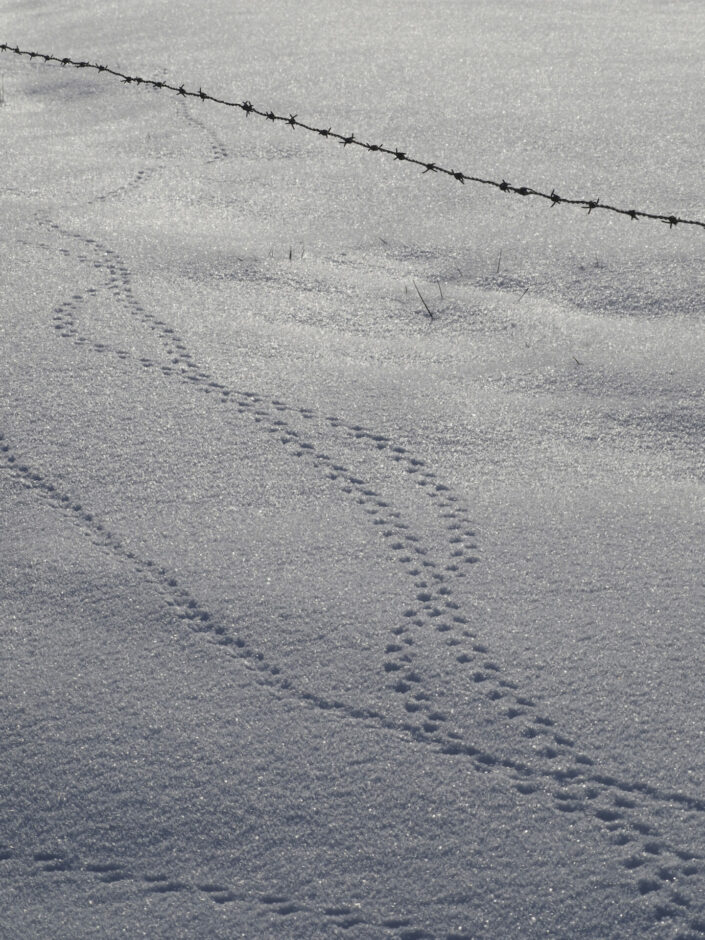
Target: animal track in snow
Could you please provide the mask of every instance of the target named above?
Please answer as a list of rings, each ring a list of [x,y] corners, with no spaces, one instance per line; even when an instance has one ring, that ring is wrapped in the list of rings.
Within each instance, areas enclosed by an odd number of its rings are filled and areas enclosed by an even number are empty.
[[[243,905],[259,908],[260,915],[273,914],[283,918],[302,913],[315,916],[324,930],[345,929],[358,925],[389,930],[414,928],[412,919],[366,909],[364,905],[334,903],[330,900],[310,900],[274,891],[263,892],[253,885],[249,889],[239,881],[237,887],[227,884],[227,880],[212,882],[172,876],[162,871],[145,872],[129,860],[109,860],[84,856],[78,852],[50,848],[33,851],[0,850],[0,860],[23,866],[36,874],[47,877],[64,872],[70,872],[74,882],[83,880],[92,881],[106,885],[130,883],[134,889],[141,890],[146,894],[167,897],[174,894],[187,893],[206,899],[217,905]]]
[[[188,103],[182,99],[178,99],[177,104],[180,110],[181,115],[184,120],[206,134],[209,139],[209,147],[211,155],[205,162],[211,164],[226,159],[229,155],[227,147],[220,137],[204,122],[194,116]]]
[[[164,165],[160,164],[155,166],[141,169],[128,181],[114,189],[96,196],[83,205],[89,206],[98,203],[106,202],[113,199],[119,199],[130,196],[134,196],[138,189],[147,183],[158,172],[164,169]]]
[[[600,784],[592,799],[613,789],[618,782],[586,777],[583,767],[551,770],[497,757],[467,742],[460,731],[442,731],[447,715],[433,707],[431,696],[424,690],[421,678],[413,665],[413,655],[409,650],[411,637],[402,636],[408,628],[395,629],[393,635],[402,639],[387,651],[384,671],[395,674],[393,689],[405,696],[405,710],[414,720],[410,722],[395,722],[380,713],[324,699],[310,692],[297,693],[294,682],[280,676],[281,669],[265,660],[262,655],[250,649],[240,637],[231,635],[164,570],[147,561],[142,561],[129,551],[88,512],[67,494],[62,493],[42,476],[17,460],[3,440],[0,445],[8,466],[27,485],[33,487],[65,511],[80,525],[88,530],[100,544],[133,563],[138,571],[172,595],[171,605],[193,630],[207,634],[211,640],[243,660],[259,673],[258,681],[300,698],[315,706],[350,718],[376,721],[384,727],[404,730],[417,740],[431,744],[443,754],[470,758],[475,769],[484,772],[501,770],[515,780],[519,794],[527,795],[538,792],[539,786],[526,787],[526,777],[545,777],[572,782],[574,788],[584,787],[590,779]],[[561,794],[554,797],[561,812],[578,811],[590,813],[611,831],[618,828],[625,835],[621,844],[633,843],[639,827],[620,823],[622,814],[595,803],[591,805],[577,790],[569,801]],[[337,465],[363,505],[370,500],[378,500],[378,492],[369,488],[363,479],[347,472],[342,465]],[[431,614],[434,600],[450,597],[448,588],[442,591],[418,590],[416,601]],[[513,696],[522,708],[512,710],[509,717],[520,717],[535,704],[524,696]],[[419,621],[417,608],[407,608],[403,618],[408,622]],[[551,720],[538,715],[534,721],[542,730],[554,726]],[[473,654],[484,656],[488,650],[483,644],[473,643]],[[537,756],[551,760],[558,756],[558,751],[545,750]],[[465,653],[457,657],[461,663],[472,663],[475,656]],[[103,876],[109,880],[122,880],[124,874],[109,872]],[[474,672],[474,681],[485,681],[486,673]],[[665,881],[648,893],[664,890]],[[663,853],[672,851],[663,842]],[[51,860],[54,864],[63,865],[63,861]]]
[[[447,558],[435,560],[420,536],[400,520],[400,515],[364,478],[311,443],[283,415],[309,422],[315,418],[313,411],[221,384],[195,362],[182,338],[165,322],[145,312],[134,298],[129,271],[116,253],[94,241],[61,229],[56,223],[49,223],[56,231],[102,254],[97,264],[115,298],[132,317],[154,332],[172,361],[159,369],[166,377],[182,381],[251,418],[295,457],[308,459],[362,508],[399,564],[417,589],[413,603],[390,629],[390,641],[385,647],[382,668],[394,693],[402,696],[403,708],[410,720],[396,723],[380,713],[326,700],[308,691],[299,695],[311,704],[346,717],[377,721],[384,727],[401,729],[447,756],[469,758],[477,771],[507,773],[522,797],[543,792],[561,813],[581,812],[593,818],[616,846],[630,845],[632,859],[642,837],[651,834],[651,827],[638,820],[638,800],[625,805],[623,793],[639,793],[643,803],[670,803],[705,812],[705,802],[682,794],[662,792],[648,785],[605,777],[591,771],[593,760],[575,751],[574,739],[554,729],[554,720],[536,713],[536,702],[520,694],[516,684],[502,677],[501,667],[484,644],[478,643],[445,578],[463,578],[468,567],[479,562],[472,521],[456,496],[416,457],[384,435],[329,415],[323,419],[330,428],[356,442],[380,451],[403,470],[436,505],[439,525],[446,532]],[[448,715],[435,705],[419,671],[416,638],[435,632],[449,653],[448,670],[465,670],[466,682],[482,690],[483,700],[519,728],[517,746],[527,741],[528,751],[521,745],[522,760],[490,754],[467,741],[463,732],[448,726]],[[651,870],[635,882],[640,894],[658,896],[659,911],[687,908],[673,899],[688,897]],[[656,854],[643,847],[644,864],[627,870],[648,869],[656,855],[670,856],[674,879],[694,877],[691,854],[662,842]],[[77,313],[86,296],[76,295],[56,310],[55,328],[61,337],[87,344],[77,329]],[[272,681],[281,672],[248,649],[238,657],[253,660],[256,670],[268,674],[268,682],[297,695],[288,680]],[[159,363],[104,344],[92,343],[92,348],[151,370]],[[207,612],[189,599],[184,610],[184,618],[208,624]],[[221,646],[239,645],[210,626],[203,631],[215,634]],[[573,787],[569,793],[549,789],[555,782]]]
[[[158,330],[162,339],[167,343],[173,343],[184,352],[185,367],[179,377],[202,386],[205,391],[220,390],[223,400],[232,400],[233,393],[240,396],[237,405],[239,413],[251,412],[253,403],[262,403],[263,399],[248,392],[238,392],[226,388],[219,383],[208,381],[208,373],[195,371],[197,367],[186,351],[186,347],[166,324],[148,316],[132,297],[127,269],[112,252],[91,239],[82,239],[89,245],[95,246],[109,257],[110,270],[115,281],[117,274],[121,275],[123,282],[123,300],[128,304],[130,311],[140,316],[143,322],[154,321],[148,325]],[[417,470],[425,465],[415,457],[407,457],[406,449],[397,445],[392,445],[388,438],[373,433],[358,425],[348,426],[338,418],[328,417],[329,423],[338,428],[342,427],[354,436],[357,441],[368,439],[374,441],[376,447],[388,447],[394,461],[408,460],[411,469]],[[444,597],[443,607],[428,605],[434,598],[433,594],[428,594],[423,614],[430,619],[440,617],[459,607],[449,598],[450,590],[446,588],[437,592]],[[298,440],[298,434],[280,419],[276,420],[276,430],[286,429],[288,434],[281,437],[282,444],[297,443],[299,449],[294,452],[297,457],[306,456],[308,451],[313,452],[313,445]],[[349,473],[340,465],[333,465],[335,473],[330,472],[329,477],[337,479],[343,471],[349,484],[343,488],[347,494],[364,483],[361,479]],[[463,518],[464,513],[454,503],[451,495],[439,505],[446,510],[442,515],[453,520],[463,519],[463,524],[468,524],[469,520]],[[485,662],[484,671],[476,669],[471,676],[475,684],[487,682],[491,677],[488,673],[499,673],[499,668],[495,662]],[[488,699],[495,702],[512,695],[503,689],[511,688],[511,683],[498,680],[499,688],[493,688],[487,692]],[[452,617],[451,624],[446,619],[437,622],[436,630],[441,633],[449,633],[466,621],[461,615]],[[69,312],[66,317],[59,316],[56,326],[62,331],[61,336],[72,336],[75,332],[75,324]],[[309,419],[312,413],[309,409],[294,409],[278,400],[271,400],[277,411],[297,411]],[[413,556],[401,554],[399,560],[404,564],[410,562],[415,566],[409,569],[409,575],[419,574]],[[456,661],[462,665],[472,663],[475,657],[465,651],[456,656]],[[419,537],[407,534],[406,541],[412,543],[408,547],[418,554],[424,554],[426,549],[412,544]],[[436,497],[440,493],[449,493],[448,488],[442,484],[435,484],[429,495]],[[564,736],[556,736],[555,743],[562,747],[572,747],[572,741]],[[385,671],[398,671],[400,664],[387,661]],[[254,410],[257,420],[267,416],[268,412],[260,407]],[[446,639],[447,645],[458,646],[461,641],[455,635]],[[534,707],[532,702],[515,696],[518,703],[529,708]],[[544,755],[551,758],[557,756],[557,751],[549,747],[544,750]],[[391,542],[393,551],[402,551],[404,544],[399,541]],[[506,713],[510,718],[523,714],[519,710],[510,708]],[[109,351],[107,344],[93,344],[96,351]],[[152,361],[143,357],[140,362],[143,367],[152,368]],[[450,524],[449,530],[455,533],[462,523],[455,521]],[[407,663],[414,657],[407,651],[403,651],[403,661]],[[533,729],[525,729],[526,737],[535,736],[540,732]],[[74,297],[66,306],[69,311],[81,297]],[[462,559],[468,563],[475,563],[477,557],[469,556]],[[119,358],[128,358],[126,351],[116,350]],[[451,544],[458,545],[459,537],[454,534],[451,538]],[[328,461],[327,455],[317,454],[315,459]],[[466,538],[473,538],[474,530],[466,529]],[[374,521],[380,525],[392,521],[381,518]],[[416,627],[423,625],[418,616],[413,622]],[[371,490],[364,490],[363,497],[373,496]],[[474,635],[465,629],[462,636],[470,637]],[[80,238],[72,233],[62,232],[69,237]],[[378,505],[384,506],[388,505],[385,501],[377,500]],[[435,563],[425,560],[422,565],[430,566]],[[387,537],[393,534],[390,529],[383,533]],[[536,723],[548,724],[537,717]],[[443,578],[438,573],[434,573],[433,578]],[[405,637],[407,645],[411,645],[410,638]],[[398,635],[399,629],[395,627],[394,634]],[[454,549],[454,557],[456,552],[463,553],[458,549]],[[377,507],[369,511],[377,513]],[[453,567],[451,563],[446,569]],[[434,476],[427,471],[427,475]]]

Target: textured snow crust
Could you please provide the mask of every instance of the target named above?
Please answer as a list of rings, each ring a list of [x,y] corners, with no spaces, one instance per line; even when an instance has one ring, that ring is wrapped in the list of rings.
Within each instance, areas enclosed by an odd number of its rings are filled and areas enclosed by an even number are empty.
[[[0,664],[0,938],[308,938],[696,938],[705,936],[705,648],[703,644],[703,233],[554,207],[443,179],[244,115],[99,76],[3,55],[0,311]],[[705,11],[699,2],[416,2],[190,3],[161,0],[99,4],[9,2],[1,41],[96,61],[287,113],[476,174],[646,210],[704,218],[702,92]]]

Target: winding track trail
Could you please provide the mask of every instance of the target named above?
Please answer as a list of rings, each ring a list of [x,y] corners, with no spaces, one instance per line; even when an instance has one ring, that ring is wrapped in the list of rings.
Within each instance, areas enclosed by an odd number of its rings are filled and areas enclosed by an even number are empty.
[[[303,686],[283,661],[276,661],[216,617],[207,602],[156,561],[129,550],[108,519],[101,519],[80,494],[63,489],[56,468],[33,467],[4,435],[0,435],[2,464],[14,480],[51,506],[98,547],[131,565],[136,576],[155,586],[184,628],[199,634],[279,699],[294,698],[312,708],[325,710],[341,721],[367,723],[423,743],[438,759],[463,760],[477,773],[497,775],[526,800],[540,800],[562,814],[583,814],[610,843],[615,865],[631,873],[635,892],[649,899],[654,924],[665,923],[682,935],[705,936],[705,921],[695,913],[705,880],[705,860],[669,835],[668,814],[705,814],[705,800],[686,793],[666,792],[643,781],[602,773],[595,759],[581,750],[573,735],[543,709],[530,688],[521,687],[475,629],[461,589],[480,560],[476,528],[468,508],[423,459],[385,434],[299,404],[225,384],[199,363],[176,328],[139,300],[132,271],[112,246],[40,214],[36,221],[96,278],[91,286],[59,300],[47,321],[59,341],[70,342],[144,377],[144,382],[170,382],[205,395],[221,415],[224,436],[244,421],[256,425],[268,446],[285,451],[293,462],[302,461],[336,486],[374,533],[406,586],[407,602],[389,628],[388,642],[379,651],[379,685],[387,691],[383,708],[372,708],[359,701],[331,698]],[[106,882],[142,881],[146,892],[166,895],[183,891],[198,892],[217,904],[235,904],[250,897],[229,885],[191,883],[154,873],[140,874],[138,867],[37,848],[26,855],[3,848],[0,860],[32,867],[38,872],[71,871]],[[363,924],[409,940],[431,935],[407,918],[384,917],[342,904],[313,909],[303,901],[273,892],[258,901],[283,917],[304,909],[339,929]],[[425,503],[436,526],[432,534],[417,526],[381,487],[370,482],[343,454],[375,453],[399,470],[415,500]],[[478,703],[504,728],[501,743],[494,752],[477,743],[471,724],[457,721],[463,710],[452,706],[471,700]],[[102,304],[113,304],[134,325],[123,346],[101,341],[93,314]],[[227,148],[182,101],[179,113],[188,126],[207,135],[208,162],[227,159]],[[158,173],[159,167],[141,169],[129,183],[96,199],[129,197]],[[443,693],[427,678],[425,655],[429,649],[444,663]],[[137,354],[129,348],[143,337],[157,342],[162,355]]]

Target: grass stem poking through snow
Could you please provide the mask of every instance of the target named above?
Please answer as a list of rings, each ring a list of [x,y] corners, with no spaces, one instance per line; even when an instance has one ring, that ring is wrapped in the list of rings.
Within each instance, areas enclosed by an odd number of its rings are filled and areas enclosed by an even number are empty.
[[[433,322],[434,316],[431,310],[422,295],[414,279],[414,286],[430,318]]]

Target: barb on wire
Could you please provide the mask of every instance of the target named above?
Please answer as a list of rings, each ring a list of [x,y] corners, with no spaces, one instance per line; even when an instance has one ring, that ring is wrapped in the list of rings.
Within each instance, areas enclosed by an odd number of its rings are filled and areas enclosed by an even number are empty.
[[[0,43],[0,52],[7,52],[33,59],[38,58],[46,63],[55,62],[62,66],[71,66],[82,69],[88,68],[114,76],[126,84],[147,85],[157,89],[164,89],[185,97],[191,97],[221,105],[238,108],[248,117],[253,114],[269,121],[287,124],[292,130],[299,128],[326,138],[337,140],[344,147],[355,146],[371,152],[380,153],[393,157],[397,161],[421,167],[423,173],[431,172],[443,174],[463,184],[467,181],[495,188],[503,192],[546,200],[553,207],[558,204],[575,206],[587,210],[588,215],[597,210],[607,211],[628,217],[633,220],[648,219],[659,221],[672,228],[678,225],[698,226],[705,229],[705,221],[678,217],[672,214],[659,214],[641,210],[620,208],[597,199],[569,198],[558,195],[553,189],[547,193],[525,186],[514,186],[502,178],[501,182],[472,175],[446,168],[435,163],[412,157],[402,150],[360,140],[353,134],[342,134],[327,128],[313,126],[299,120],[296,114],[279,115],[270,110],[261,110],[247,100],[241,102],[222,99],[208,94],[200,88],[196,91],[190,91],[182,84],[178,86],[163,82],[129,75],[100,64],[21,49],[6,43]]]

